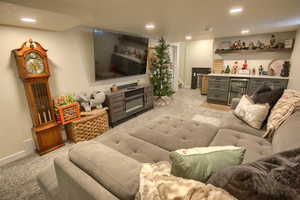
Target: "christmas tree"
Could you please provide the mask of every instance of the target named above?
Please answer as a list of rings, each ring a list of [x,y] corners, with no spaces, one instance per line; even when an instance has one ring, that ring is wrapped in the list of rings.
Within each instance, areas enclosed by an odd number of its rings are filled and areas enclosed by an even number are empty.
[[[161,38],[157,46],[155,46],[155,56],[156,58],[151,61],[152,68],[151,69],[150,80],[153,86],[154,92],[154,96],[156,96],[160,98],[164,96],[171,96],[174,92],[172,86],[172,78],[171,63],[169,53],[169,46],[164,39],[165,38]]]

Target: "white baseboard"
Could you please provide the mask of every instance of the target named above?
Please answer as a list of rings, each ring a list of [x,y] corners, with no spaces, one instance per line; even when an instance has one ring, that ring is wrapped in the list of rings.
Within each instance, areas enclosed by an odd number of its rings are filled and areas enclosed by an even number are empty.
[[[0,167],[4,165],[19,159],[24,157],[28,155],[29,154],[25,151],[22,151],[15,153],[0,159]]]
[[[35,145],[33,140],[32,139],[28,139],[24,141],[24,151],[28,153],[28,154],[36,152],[35,151]]]
[[[31,154],[34,153],[35,149],[35,147],[32,139],[28,139],[24,141],[24,150],[10,155],[2,158],[0,160],[0,167],[11,162],[15,161]]]

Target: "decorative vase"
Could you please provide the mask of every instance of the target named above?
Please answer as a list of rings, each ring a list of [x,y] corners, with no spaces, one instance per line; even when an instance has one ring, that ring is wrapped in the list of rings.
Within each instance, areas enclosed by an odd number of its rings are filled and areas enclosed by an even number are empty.
[[[289,61],[285,61],[283,65],[283,67],[281,71],[280,76],[284,77],[288,77],[290,72],[290,62]]]

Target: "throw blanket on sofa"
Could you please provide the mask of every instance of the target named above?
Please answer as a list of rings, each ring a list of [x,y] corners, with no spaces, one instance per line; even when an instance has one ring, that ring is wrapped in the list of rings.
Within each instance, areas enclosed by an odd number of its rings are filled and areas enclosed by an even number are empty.
[[[267,130],[263,137],[267,138],[271,138],[276,130],[280,127],[281,124],[285,122],[288,118],[295,110],[296,109],[300,107],[300,92],[295,90],[285,90],[284,93],[273,108],[267,122]]]
[[[225,191],[221,189],[209,184],[207,185],[203,183],[197,181],[185,179],[177,177],[170,175],[171,167],[168,162],[158,162],[160,163],[148,164],[143,164],[140,175],[140,186],[139,191],[136,196],[136,200],[237,200],[235,198]]]
[[[291,150],[272,155],[254,162],[232,167],[225,168],[213,174],[207,182],[221,188],[222,188],[229,192],[240,200],[300,200],[300,148]]]

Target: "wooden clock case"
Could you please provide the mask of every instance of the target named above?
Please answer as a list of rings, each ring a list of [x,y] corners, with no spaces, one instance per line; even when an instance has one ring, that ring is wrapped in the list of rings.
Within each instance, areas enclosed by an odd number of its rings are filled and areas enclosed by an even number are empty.
[[[24,42],[21,48],[13,50],[17,63],[19,73],[20,77],[23,81],[26,94],[30,110],[33,123],[32,133],[36,147],[36,151],[41,155],[45,154],[58,148],[64,145],[59,125],[56,122],[53,107],[53,103],[51,99],[51,95],[48,80],[50,76],[47,54],[47,50],[42,47],[38,42],[33,41],[31,40]],[[30,73],[26,71],[26,56],[33,52],[37,53],[43,61],[44,69],[42,73]]]

